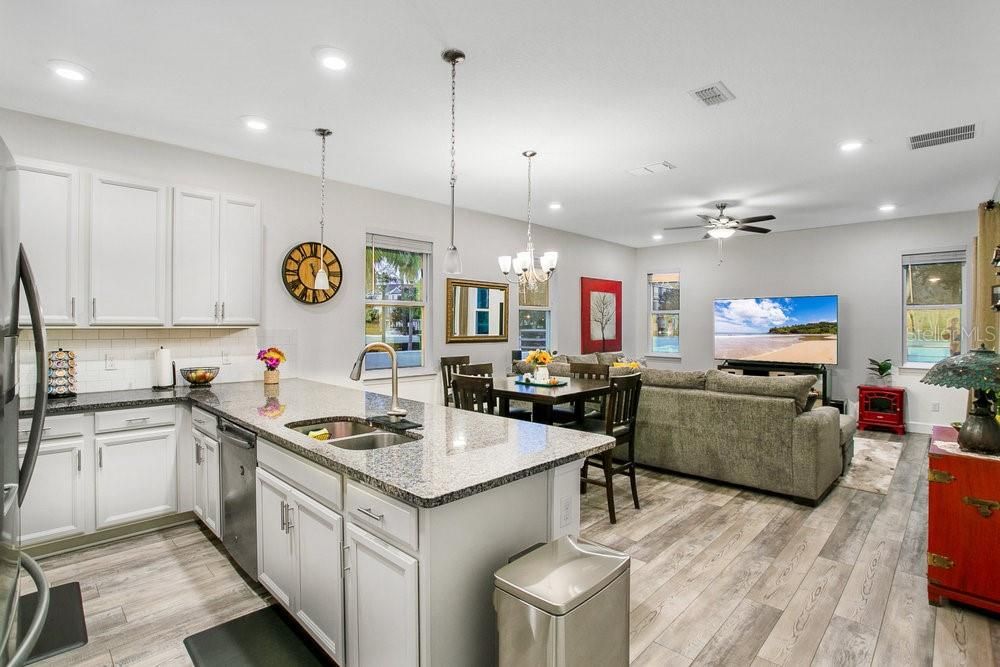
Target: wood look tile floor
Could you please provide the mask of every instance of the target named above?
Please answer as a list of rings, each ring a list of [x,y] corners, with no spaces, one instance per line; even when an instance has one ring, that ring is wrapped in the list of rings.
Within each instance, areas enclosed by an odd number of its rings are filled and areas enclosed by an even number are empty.
[[[1000,665],[1000,619],[963,607],[934,608],[927,604],[925,570],[926,480],[927,436],[908,435],[887,496],[837,487],[817,509],[803,507],[783,498],[680,476],[641,470],[639,483],[641,510],[632,509],[625,477],[615,482],[619,523],[609,525],[603,489],[592,487],[582,502],[584,536],[631,553],[631,665],[886,665]],[[43,560],[41,564],[52,584],[81,581],[91,642],[85,647],[38,664],[102,666],[190,665],[182,640],[187,636],[271,603],[264,590],[239,575],[214,537],[194,523]]]

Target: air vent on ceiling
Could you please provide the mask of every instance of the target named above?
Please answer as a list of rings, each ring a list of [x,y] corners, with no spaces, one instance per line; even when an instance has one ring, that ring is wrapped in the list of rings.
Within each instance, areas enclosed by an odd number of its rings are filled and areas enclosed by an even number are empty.
[[[735,99],[733,93],[720,81],[704,87],[690,91],[691,95],[706,106],[713,106]]]
[[[627,170],[627,172],[635,176],[644,176],[648,175],[666,173],[671,170],[676,169],[676,165],[673,164],[666,161],[662,161],[640,167]]]
[[[975,138],[975,124],[968,124],[947,129],[916,135],[909,137],[910,148],[913,150],[930,147],[953,142]]]

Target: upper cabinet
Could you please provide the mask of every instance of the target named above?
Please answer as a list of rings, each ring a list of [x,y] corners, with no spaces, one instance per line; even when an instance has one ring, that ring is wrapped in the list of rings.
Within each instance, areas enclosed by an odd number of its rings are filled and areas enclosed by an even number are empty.
[[[82,296],[79,292],[78,268],[79,246],[79,171],[73,166],[32,160],[18,160],[20,234],[38,286],[46,325],[53,326],[75,325],[78,321],[77,310],[82,303]],[[27,305],[22,294],[19,312],[19,323],[26,326],[31,325]]]
[[[167,324],[166,292],[167,278],[167,186],[114,176],[96,175],[92,178],[89,258],[90,280],[90,323],[96,325],[131,325],[154,326]]]
[[[174,189],[173,259],[173,324],[178,325],[257,325],[260,320],[262,267],[262,232],[259,201],[251,198],[178,187]]]

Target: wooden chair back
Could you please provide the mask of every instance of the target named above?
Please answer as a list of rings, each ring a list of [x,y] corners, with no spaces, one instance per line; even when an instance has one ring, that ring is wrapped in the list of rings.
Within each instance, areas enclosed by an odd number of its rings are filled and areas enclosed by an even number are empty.
[[[455,374],[452,379],[452,392],[456,407],[459,409],[489,414],[494,414],[493,380],[492,376],[482,376],[459,374]]]
[[[469,376],[493,376],[493,363],[478,363],[476,364],[467,364],[463,365],[459,368],[458,373]]]
[[[608,364],[592,363],[570,363],[570,373],[571,377],[581,379],[587,379],[608,380],[610,373]]]
[[[452,378],[461,366],[469,364],[470,360],[470,356],[449,356],[440,358],[440,366],[444,392],[444,403],[447,407],[450,399]]]
[[[607,401],[605,415],[605,426],[607,435],[614,435],[616,430],[624,426],[628,428],[629,440],[633,432],[639,403],[639,397],[642,384],[640,373],[610,378],[610,391],[607,395]]]

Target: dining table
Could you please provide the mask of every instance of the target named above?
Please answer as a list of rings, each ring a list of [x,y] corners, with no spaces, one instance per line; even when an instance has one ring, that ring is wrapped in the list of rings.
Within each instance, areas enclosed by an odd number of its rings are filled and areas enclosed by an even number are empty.
[[[566,383],[556,386],[544,386],[520,383],[522,376],[505,376],[493,375],[493,392],[498,402],[499,414],[505,417],[509,416],[511,400],[531,403],[532,409],[532,421],[548,425],[553,424],[553,406],[569,403],[573,404],[577,422],[584,422],[585,401],[610,393],[610,384],[608,379],[589,379],[566,377],[556,378]]]

